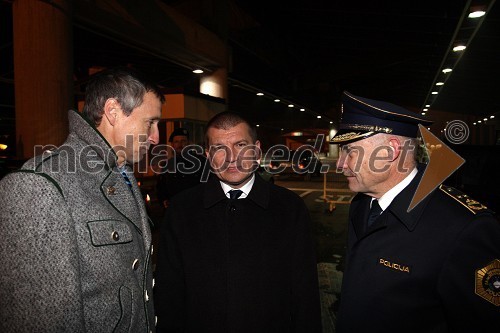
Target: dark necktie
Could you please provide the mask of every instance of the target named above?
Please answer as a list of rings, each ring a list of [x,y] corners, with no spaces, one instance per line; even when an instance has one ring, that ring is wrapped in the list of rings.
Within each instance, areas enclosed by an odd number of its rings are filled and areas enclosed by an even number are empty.
[[[370,227],[378,217],[381,214],[382,210],[379,204],[377,199],[373,200],[372,199],[371,207],[368,219],[368,227]]]
[[[243,192],[240,190],[231,190],[230,189],[229,194],[231,200],[235,200],[239,198]]]

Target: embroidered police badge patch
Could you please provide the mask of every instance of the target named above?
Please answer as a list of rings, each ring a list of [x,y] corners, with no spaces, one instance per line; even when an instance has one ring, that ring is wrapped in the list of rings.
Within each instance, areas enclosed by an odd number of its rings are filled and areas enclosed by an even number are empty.
[[[500,306],[500,260],[496,259],[490,263],[486,266],[476,271],[476,280],[475,293],[482,298],[496,306]]]

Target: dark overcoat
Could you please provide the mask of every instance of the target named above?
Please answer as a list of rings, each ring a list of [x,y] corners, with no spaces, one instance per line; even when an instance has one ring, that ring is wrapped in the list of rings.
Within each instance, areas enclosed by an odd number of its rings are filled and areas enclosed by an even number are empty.
[[[156,272],[155,303],[158,319],[158,329],[167,332],[232,332],[236,333],[255,332],[321,332],[321,322],[316,262],[310,229],[310,218],[303,200],[291,191],[264,181],[256,173],[253,187],[247,198],[238,200],[227,199],[217,178],[212,176],[208,182],[182,192],[175,197],[168,208],[161,230],[161,239]]]
[[[60,147],[28,161],[20,170],[6,176],[0,183],[0,268],[0,332],[149,332],[155,330],[152,294],[151,235],[143,199],[132,172],[128,171],[131,189],[116,168],[116,156],[107,142],[78,112],[69,111],[70,133],[66,142]]]
[[[500,225],[488,210],[478,202],[452,188],[441,185],[411,211],[407,211],[421,177],[420,172],[412,183],[401,192],[368,230],[365,228],[371,197],[359,194],[353,199],[350,209],[347,258],[341,294],[340,311],[337,324],[337,332],[484,332],[488,329],[498,328],[500,321],[500,282],[500,260]]]

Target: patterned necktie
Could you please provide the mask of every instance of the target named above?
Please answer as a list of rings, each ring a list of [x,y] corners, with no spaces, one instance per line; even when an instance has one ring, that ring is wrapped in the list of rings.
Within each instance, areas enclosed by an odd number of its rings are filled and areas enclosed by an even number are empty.
[[[371,207],[368,219],[368,227],[370,227],[382,212],[382,210],[379,204],[377,199],[373,200],[372,199]]]
[[[120,168],[120,172],[124,179],[126,183],[131,190],[132,186],[131,182],[126,173],[125,168],[121,169]]]
[[[240,190],[231,190],[228,192],[231,200],[235,200],[239,198],[243,192]]]

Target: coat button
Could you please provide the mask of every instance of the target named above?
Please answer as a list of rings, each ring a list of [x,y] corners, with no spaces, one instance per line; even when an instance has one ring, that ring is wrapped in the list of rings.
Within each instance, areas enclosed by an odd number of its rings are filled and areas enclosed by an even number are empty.
[[[235,212],[236,211],[236,207],[232,206],[231,205],[230,210],[231,212]]]
[[[147,290],[145,293],[145,301],[148,302],[149,300],[149,296]]]
[[[151,245],[151,255],[153,255],[153,245]]]
[[[119,233],[115,231],[112,233],[112,238],[114,241],[118,241],[120,238]]]
[[[109,195],[115,195],[115,193],[116,189],[112,186],[110,186],[106,188],[108,196]]]
[[[152,282],[152,287],[156,286],[155,285],[155,280],[153,277]]]
[[[157,316],[155,316],[155,326],[157,326]]]
[[[139,261],[140,260],[136,259],[133,261],[132,268],[133,270],[137,270],[139,266]]]

